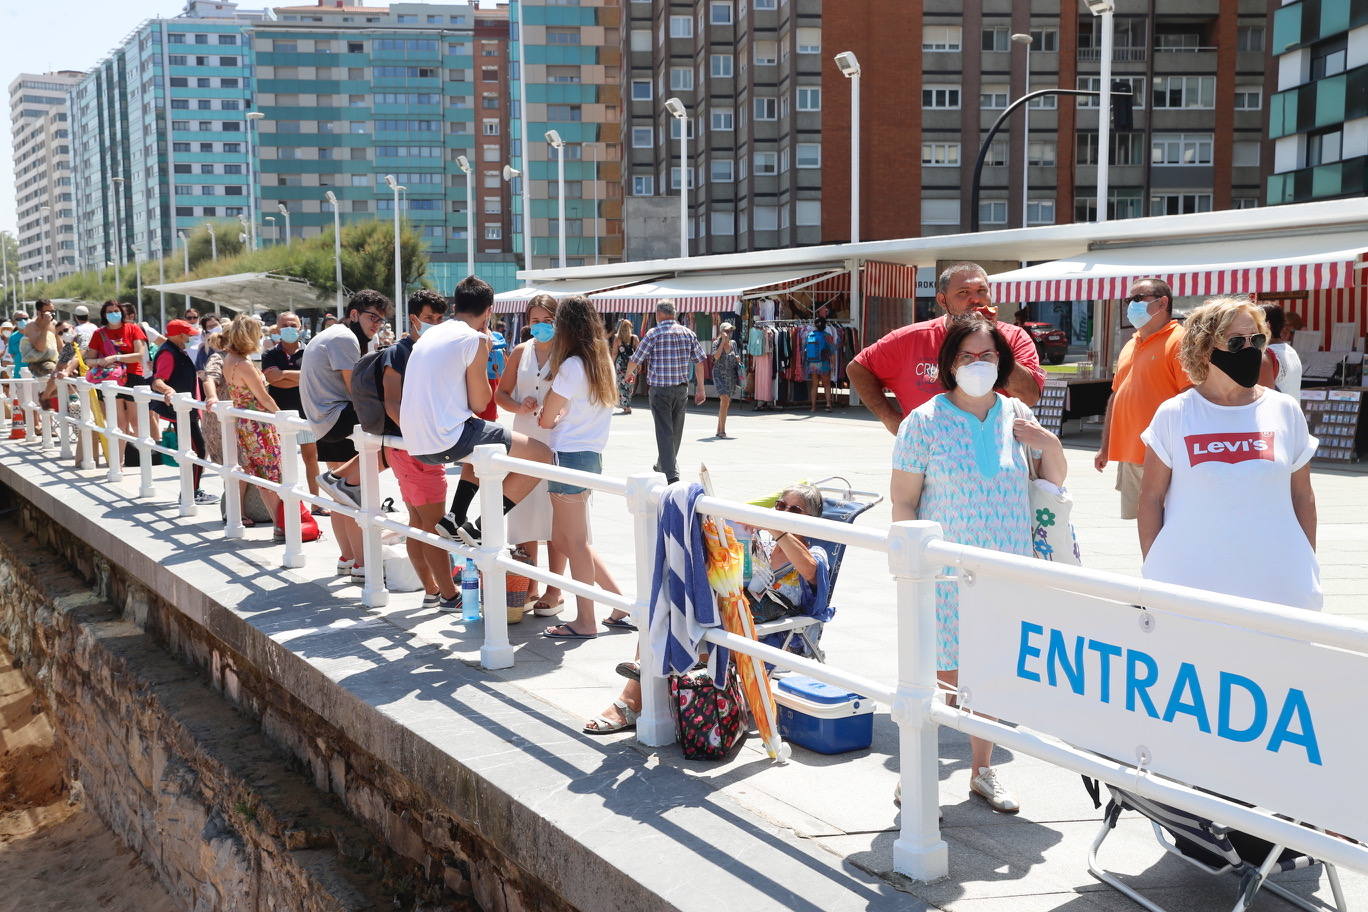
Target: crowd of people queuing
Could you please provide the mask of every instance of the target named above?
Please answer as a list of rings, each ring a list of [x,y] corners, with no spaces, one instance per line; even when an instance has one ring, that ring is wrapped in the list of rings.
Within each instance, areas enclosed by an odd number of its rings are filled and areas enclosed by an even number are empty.
[[[496,444],[516,458],[601,474],[615,408],[629,414],[638,376],[644,373],[657,446],[656,470],[675,483],[690,380],[703,402],[703,363],[710,353],[719,397],[717,438],[726,438],[727,405],[741,383],[733,326],[725,323],[709,354],[666,299],[657,303],[656,324],[640,338],[629,321],[608,327],[588,298],[536,295],[527,305],[525,338],[508,347],[492,323],[493,290],[473,275],[446,296],[423,289],[408,299],[407,324],[392,342],[385,332],[393,302],[373,289],[352,294],[342,320],[330,318],[310,341],[297,314],[280,313],[270,328],[251,315],[223,321],[189,311],[157,334],[139,324],[130,305],[109,301],[98,309],[98,323],[80,306],[67,324],[45,300],[14,316],[4,348],[11,370],[22,364],[37,378],[79,375],[150,388],[164,397],[154,410],[168,425],[178,424],[172,398],[181,392],[257,411],[298,410],[311,428],[298,438],[311,489],[358,508],[361,462],[351,432],[378,410],[384,442],[378,470],[392,469],[413,527],[474,547],[482,542],[481,518],[470,515],[480,483],[466,464],[449,492],[447,472],[483,444]],[[1280,309],[1233,296],[1211,299],[1179,319],[1168,284],[1145,278],[1131,287],[1126,314],[1134,332],[1120,355],[1094,464],[1098,472],[1116,462],[1121,517],[1136,521],[1146,578],[1314,609],[1321,605],[1310,460],[1317,447],[1296,400],[1300,367],[1282,337],[1286,322]],[[894,438],[890,485],[893,520],[935,519],[952,541],[1031,557],[1030,484],[1064,487],[1069,467],[1060,441],[1031,415],[1045,382],[1034,342],[1021,327],[999,321],[984,269],[969,262],[944,270],[936,284],[941,316],[898,329],[860,351],[848,368],[851,386]],[[551,570],[614,593],[621,591],[592,543],[587,487],[512,473],[502,482],[509,541],[533,562],[543,547]],[[753,588],[816,611],[831,597],[823,546],[791,534],[756,530]],[[410,539],[407,554],[424,588],[424,606],[446,612],[460,610],[448,552]],[[282,456],[278,430],[267,422],[235,421],[237,462],[249,473],[279,482]],[[958,585],[949,578],[936,583],[937,674],[949,689],[957,687],[959,648]],[[971,790],[1000,812],[1015,813],[1021,804],[995,773],[992,743],[973,739]],[[573,616],[542,631],[547,638],[592,639],[604,628],[636,629],[624,611],[598,618],[593,600],[579,596]],[[631,728],[640,709],[639,666],[619,665],[629,684],[584,730],[602,735]],[[341,577],[364,576],[360,528],[345,514],[314,508],[330,518]],[[195,452],[221,461],[220,423],[192,411],[186,428]],[[776,509],[820,516],[823,497],[814,487],[796,484],[779,495]],[[563,594],[550,586],[529,600],[535,616],[560,614]],[[131,401],[118,399],[118,427],[132,434],[137,417]],[[1273,546],[1279,561],[1248,561]]]

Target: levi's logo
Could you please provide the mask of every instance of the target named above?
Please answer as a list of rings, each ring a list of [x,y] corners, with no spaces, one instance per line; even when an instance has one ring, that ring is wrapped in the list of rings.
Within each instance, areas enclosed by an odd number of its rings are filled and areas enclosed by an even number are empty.
[[[1250,460],[1274,460],[1274,431],[1257,431],[1235,433],[1190,435],[1184,438],[1192,467],[1207,462],[1220,462],[1232,464]]]

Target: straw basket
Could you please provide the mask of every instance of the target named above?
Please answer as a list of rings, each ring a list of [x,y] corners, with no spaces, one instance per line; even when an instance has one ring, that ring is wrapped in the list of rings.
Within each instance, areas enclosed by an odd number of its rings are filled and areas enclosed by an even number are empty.
[[[533,581],[528,577],[508,571],[506,578],[507,601],[506,603],[508,623],[513,624],[522,622],[528,595]],[[516,560],[526,563],[530,563],[527,554],[519,549],[512,551],[512,555]]]

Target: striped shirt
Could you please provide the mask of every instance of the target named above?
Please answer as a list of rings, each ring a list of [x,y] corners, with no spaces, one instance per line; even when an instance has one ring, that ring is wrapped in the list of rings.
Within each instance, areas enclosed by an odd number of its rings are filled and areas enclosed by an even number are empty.
[[[631,358],[631,364],[636,365],[648,360],[647,380],[648,386],[670,386],[686,383],[693,372],[694,364],[703,361],[705,356],[698,339],[693,331],[673,320],[663,320],[649,331]]]

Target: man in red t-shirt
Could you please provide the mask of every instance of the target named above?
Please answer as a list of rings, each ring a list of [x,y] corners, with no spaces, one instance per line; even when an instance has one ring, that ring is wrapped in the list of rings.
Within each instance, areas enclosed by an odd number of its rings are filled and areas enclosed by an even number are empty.
[[[869,410],[895,435],[904,416],[944,390],[939,381],[937,366],[939,351],[948,330],[947,320],[976,310],[996,322],[996,307],[992,305],[987,273],[975,263],[961,263],[942,271],[937,283],[936,301],[946,315],[895,330],[859,353],[847,368],[851,385]],[[1027,331],[1011,323],[997,323],[997,327],[1009,343],[1017,363],[1002,392],[1033,406],[1039,399],[1046,380],[1033,339]],[[894,393],[896,404],[885,397],[884,390]]]

